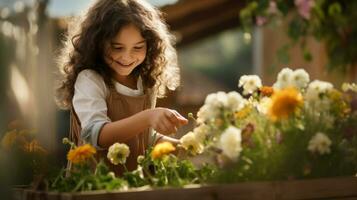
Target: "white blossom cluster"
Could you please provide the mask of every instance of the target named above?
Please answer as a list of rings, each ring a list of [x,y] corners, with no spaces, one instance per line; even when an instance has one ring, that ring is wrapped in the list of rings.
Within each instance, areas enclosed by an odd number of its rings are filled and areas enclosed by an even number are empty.
[[[294,87],[300,89],[302,89],[306,87],[310,80],[309,75],[304,69],[298,69],[293,71],[292,69],[288,68],[283,68],[279,73],[277,77],[277,81],[274,83],[273,88],[278,89],[282,89],[290,87]]]

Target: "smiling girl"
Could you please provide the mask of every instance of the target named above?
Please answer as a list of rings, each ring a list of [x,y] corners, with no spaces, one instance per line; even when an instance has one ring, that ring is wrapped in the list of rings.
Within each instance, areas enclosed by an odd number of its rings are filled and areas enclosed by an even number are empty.
[[[72,140],[79,145],[85,143],[89,143],[96,147],[101,157],[106,158],[106,153],[109,146],[116,142],[125,143],[130,147],[130,155],[127,161],[127,168],[131,170],[135,169],[137,156],[143,154],[149,143],[164,140],[176,143],[179,141],[166,135],[176,132],[178,127],[187,123],[187,119],[180,115],[177,111],[165,108],[155,108],[156,98],[164,96],[166,89],[175,90],[179,83],[179,71],[177,65],[177,57],[176,52],[172,45],[173,39],[162,19],[158,10],[142,0],[98,0],[80,20],[73,22],[69,28],[69,32],[65,47],[62,51],[60,65],[65,78],[57,91],[57,99],[60,106],[71,110],[71,126],[70,135]],[[149,141],[153,134],[152,128],[159,134],[155,141]],[[114,167],[117,174],[121,171],[120,167]]]

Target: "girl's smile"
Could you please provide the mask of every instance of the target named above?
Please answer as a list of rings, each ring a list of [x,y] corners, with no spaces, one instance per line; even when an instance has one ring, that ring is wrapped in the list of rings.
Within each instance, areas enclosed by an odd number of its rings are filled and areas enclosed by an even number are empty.
[[[136,61],[133,62],[128,64],[121,63],[120,61],[112,60],[115,62],[120,66],[125,68],[129,68],[130,67],[136,63]]]

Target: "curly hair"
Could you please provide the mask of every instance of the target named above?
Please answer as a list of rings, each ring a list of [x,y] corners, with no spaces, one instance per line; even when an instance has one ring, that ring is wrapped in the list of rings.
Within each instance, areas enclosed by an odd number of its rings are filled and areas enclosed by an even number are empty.
[[[132,73],[135,75],[140,75],[145,89],[153,89],[158,97],[163,97],[167,89],[174,90],[178,87],[180,80],[176,51],[173,46],[174,42],[174,37],[169,32],[166,24],[164,23],[161,12],[143,0],[97,0],[89,9],[88,11],[79,17],[73,18],[68,27],[68,34],[64,43],[64,47],[61,51],[58,61],[60,71],[63,75],[59,86],[56,91],[56,100],[59,107],[66,109],[71,108],[74,91],[74,85],[78,75],[83,70],[88,69],[92,69],[102,76],[104,81],[108,87],[113,87],[112,79],[113,73],[112,69],[106,64],[103,57],[105,50],[105,43],[112,40],[121,29],[123,27],[131,23],[138,27],[147,43],[147,53],[144,62],[134,69]]]

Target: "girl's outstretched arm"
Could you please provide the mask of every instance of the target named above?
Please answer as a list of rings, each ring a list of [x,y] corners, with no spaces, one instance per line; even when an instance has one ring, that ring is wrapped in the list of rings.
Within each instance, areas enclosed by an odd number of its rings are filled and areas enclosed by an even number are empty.
[[[150,127],[162,134],[167,135],[176,132],[178,127],[184,125],[188,123],[187,119],[180,115],[177,111],[165,108],[154,108],[152,109],[145,110],[136,114],[124,119],[108,123],[103,126],[100,132],[98,139],[98,143],[100,147],[107,148],[111,145],[116,142],[125,142]]]

